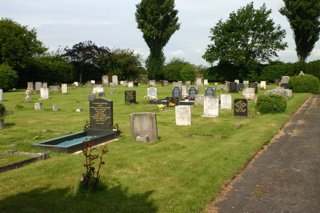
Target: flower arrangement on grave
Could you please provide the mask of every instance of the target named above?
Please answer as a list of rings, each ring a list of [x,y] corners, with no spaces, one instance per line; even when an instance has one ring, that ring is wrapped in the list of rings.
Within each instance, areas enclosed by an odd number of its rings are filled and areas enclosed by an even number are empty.
[[[163,111],[165,106],[162,104],[158,104],[160,105],[157,105],[159,109],[159,111]]]
[[[177,105],[175,103],[171,102],[169,102],[168,106],[171,107],[175,107]]]

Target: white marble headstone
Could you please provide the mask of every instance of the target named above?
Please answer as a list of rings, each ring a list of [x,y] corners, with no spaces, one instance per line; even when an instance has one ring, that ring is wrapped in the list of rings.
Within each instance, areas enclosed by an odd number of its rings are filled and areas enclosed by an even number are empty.
[[[243,94],[247,100],[253,100],[255,97],[255,88],[246,88],[243,90]]]
[[[40,91],[40,90],[42,87],[42,82],[35,82],[35,89],[36,91]]]
[[[175,113],[176,121],[176,125],[182,125],[184,126],[191,125],[191,106],[189,105],[178,105],[180,106],[175,106]]]
[[[204,85],[209,85],[208,80],[209,79],[204,79]]]
[[[202,79],[203,78],[197,78],[196,81],[196,86],[203,86]]]
[[[103,93],[104,92],[104,88],[103,85],[96,84],[98,85],[94,85],[93,88],[93,93]]]
[[[27,90],[28,88],[31,92],[34,88],[33,82],[28,82],[27,85]]]
[[[127,86],[130,88],[133,88],[134,86],[133,82],[131,81],[129,81]]]
[[[209,96],[205,96],[204,99],[204,112],[203,117],[218,117],[219,115],[219,98],[217,97]]]
[[[41,88],[40,91],[40,98],[43,99],[49,99],[49,92],[48,88]]]
[[[264,89],[265,91],[266,87],[266,81],[261,81],[260,84],[260,88]]]
[[[236,83],[239,84],[241,82],[237,79],[233,81]]]
[[[148,88],[147,89],[147,95],[149,99],[157,100],[157,88],[155,87],[150,87]]]
[[[102,78],[102,83],[104,86],[108,86],[109,82],[108,75],[103,75]]]
[[[0,102],[4,101],[3,100],[3,89],[0,89]]]
[[[118,76],[117,75],[113,75],[112,78],[112,83],[116,85],[117,87],[118,83]]]
[[[68,85],[66,84],[61,84],[61,93],[63,94],[67,94],[68,92]]]
[[[219,108],[224,109],[232,109],[232,98],[231,94],[221,94],[221,107]]]

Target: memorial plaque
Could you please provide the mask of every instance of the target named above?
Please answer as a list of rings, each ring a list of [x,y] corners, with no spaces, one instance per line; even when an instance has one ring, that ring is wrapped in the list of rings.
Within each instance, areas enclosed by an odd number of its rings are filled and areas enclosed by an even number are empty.
[[[234,116],[242,116],[247,117],[248,115],[248,103],[247,99],[235,99],[234,102]]]
[[[130,103],[128,104],[135,103],[136,103],[136,91],[134,90],[128,90],[126,91],[125,92],[125,103]]]
[[[172,97],[176,97],[179,98],[180,101],[182,97],[182,92],[180,88],[181,87],[176,86],[174,88],[173,86],[172,93]]]
[[[229,87],[229,92],[234,93],[238,92],[238,87],[236,82],[230,82],[228,83]]]
[[[101,130],[112,131],[113,127],[113,102],[105,99],[101,99],[99,98],[98,99],[94,99],[94,100],[89,102],[90,104],[90,124],[91,130]]]
[[[204,96],[215,96],[215,88],[209,87],[205,89],[205,92]]]
[[[191,87],[188,92],[189,97],[187,98],[190,100],[194,100],[196,95],[198,94],[198,92],[197,88],[193,87]]]

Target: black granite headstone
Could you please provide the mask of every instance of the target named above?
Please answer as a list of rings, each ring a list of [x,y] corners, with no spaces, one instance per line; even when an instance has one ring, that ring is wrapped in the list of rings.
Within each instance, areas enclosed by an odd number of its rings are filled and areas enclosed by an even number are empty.
[[[188,91],[189,99],[190,99],[194,100],[196,95],[198,94],[198,92],[197,88],[193,87],[190,87]]]
[[[248,115],[248,100],[246,99],[235,99],[234,102],[234,116],[243,116],[247,117]]]
[[[128,90],[126,91],[125,92],[125,103],[130,103],[128,104],[135,103],[136,103],[136,91],[132,90]]]
[[[209,87],[205,89],[204,97],[205,96],[213,96],[211,97],[215,96],[215,88]]]
[[[233,93],[237,93],[238,91],[237,83],[235,82],[230,82],[228,83],[229,87],[229,92]]]
[[[88,102],[90,103],[90,130],[95,131],[112,131],[113,125],[113,102],[105,99],[99,98],[97,98],[92,101]]]
[[[249,88],[254,88],[255,90],[256,95],[258,92],[258,83],[256,82],[250,82],[249,84]]]
[[[172,93],[172,97],[175,97],[179,99],[180,101],[182,97],[182,92],[180,88],[180,87],[175,86],[174,88],[173,86]]]

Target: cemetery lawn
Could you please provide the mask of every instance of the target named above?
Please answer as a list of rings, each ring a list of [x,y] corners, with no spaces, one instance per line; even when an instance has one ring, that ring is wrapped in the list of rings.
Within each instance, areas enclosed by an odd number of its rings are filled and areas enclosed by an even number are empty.
[[[174,108],[167,108],[159,113],[157,105],[149,105],[144,98],[148,86],[144,85],[136,88],[138,104],[128,105],[124,103],[124,92],[126,88],[119,85],[115,94],[109,94],[110,87],[105,87],[107,98],[114,101],[114,123],[118,124],[122,132],[120,139],[108,145],[109,152],[105,157],[106,164],[101,173],[102,179],[106,187],[101,191],[94,193],[79,193],[78,184],[84,170],[84,157],[80,154],[66,154],[49,151],[51,158],[33,163],[21,168],[0,174],[0,212],[203,212],[218,193],[223,185],[242,169],[255,153],[271,140],[279,131],[301,104],[305,102],[311,94],[295,94],[288,102],[286,113],[263,115],[259,115],[255,113],[253,101],[249,105],[249,118],[235,118],[231,110],[219,111],[219,118],[203,118],[203,106],[192,106],[192,126],[184,127],[175,125],[175,113]],[[0,130],[0,153],[9,150],[33,152],[42,152],[43,150],[30,146],[45,140],[81,131],[84,125],[85,121],[89,119],[88,96],[92,88],[69,88],[68,94],[50,93],[50,99],[41,101],[44,107],[41,111],[34,111],[34,104],[39,98],[38,94],[31,95],[32,103],[24,103],[24,91],[9,92],[4,94],[4,104],[12,113],[5,118],[5,129]],[[131,139],[129,116],[133,112],[155,112],[157,116],[160,141],[153,143],[146,143],[136,142]],[[158,85],[158,98],[164,98],[171,95],[171,86],[162,87]],[[61,110],[57,112],[52,112],[52,107],[55,103],[59,104]],[[85,110],[79,114],[75,112],[76,107],[81,107]],[[243,96],[239,94],[233,94],[233,98]],[[204,86],[199,93],[204,94]],[[269,84],[268,89],[275,87]]]

